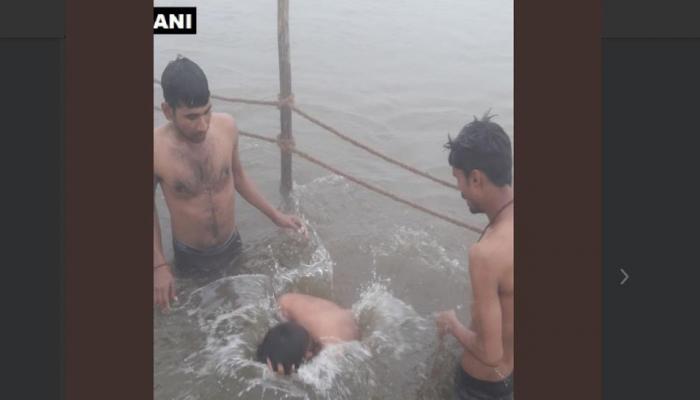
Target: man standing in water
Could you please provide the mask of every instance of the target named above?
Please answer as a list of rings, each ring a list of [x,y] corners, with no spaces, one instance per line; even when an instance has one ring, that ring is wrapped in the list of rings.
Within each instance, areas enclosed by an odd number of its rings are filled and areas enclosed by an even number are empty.
[[[481,119],[476,119],[465,126],[455,140],[449,139],[445,147],[450,150],[449,161],[463,197],[472,213],[484,213],[488,216],[489,222],[478,242],[469,249],[469,269],[473,298],[470,328],[461,324],[453,310],[441,312],[438,316],[437,323],[440,334],[450,333],[458,340],[464,349],[455,382],[455,398],[460,399],[512,399],[514,358],[514,224],[512,174],[512,152],[510,139],[500,126],[490,120],[494,117],[487,114]]]
[[[179,56],[163,70],[161,82],[164,100],[161,107],[169,123],[154,129],[154,193],[160,183],[171,217],[176,270],[178,274],[222,268],[230,263],[240,251],[241,243],[234,217],[235,197],[234,189],[247,201],[258,209],[279,227],[304,231],[304,225],[298,217],[281,213],[267,202],[244,171],[239,158],[238,131],[234,118],[225,113],[213,113],[207,79],[201,68],[191,60]],[[173,273],[163,254],[158,214],[154,202],[154,303],[167,310],[175,296]]]

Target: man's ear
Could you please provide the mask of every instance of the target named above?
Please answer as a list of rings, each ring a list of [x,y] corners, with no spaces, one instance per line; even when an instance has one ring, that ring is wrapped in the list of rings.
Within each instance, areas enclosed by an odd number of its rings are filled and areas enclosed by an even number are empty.
[[[161,109],[162,109],[165,116],[168,121],[173,121],[174,119],[174,111],[170,105],[166,102],[162,102],[161,105]]]
[[[475,169],[470,172],[469,180],[470,184],[475,185],[475,187],[481,188],[484,186],[485,180],[484,182],[485,177],[483,172],[481,170]]]
[[[307,348],[304,355],[304,359],[307,361],[311,359],[314,355],[316,351],[316,347],[317,347],[316,343],[314,340],[310,340]]]

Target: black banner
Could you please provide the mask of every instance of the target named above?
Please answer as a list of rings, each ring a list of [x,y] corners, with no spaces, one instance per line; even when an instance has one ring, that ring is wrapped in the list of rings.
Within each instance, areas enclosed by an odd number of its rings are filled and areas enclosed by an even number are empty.
[[[153,34],[196,34],[196,7],[154,7],[154,17]]]

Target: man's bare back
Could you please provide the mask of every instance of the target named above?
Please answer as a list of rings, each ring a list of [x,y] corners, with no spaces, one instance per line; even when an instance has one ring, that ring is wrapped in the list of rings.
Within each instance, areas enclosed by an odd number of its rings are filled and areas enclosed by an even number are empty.
[[[473,214],[486,214],[489,222],[480,239],[469,250],[469,267],[470,285],[472,289],[471,324],[468,328],[459,321],[454,310],[444,311],[438,314],[437,323],[439,335],[450,333],[459,341],[464,350],[455,381],[455,397],[461,399],[512,399],[514,360],[514,276],[513,206],[514,200],[511,140],[502,127],[492,121],[493,116],[488,112],[481,118],[476,118],[465,125],[455,139],[449,138],[445,146],[450,150],[448,159],[462,197]]]
[[[470,277],[475,294],[471,309],[471,329],[477,332],[484,332],[484,323],[489,323],[495,318],[499,319],[500,331],[502,354],[500,360],[493,364],[486,364],[467,350],[464,351],[461,361],[462,368],[474,378],[491,381],[498,381],[503,379],[513,371],[514,363],[514,271],[513,212],[511,207],[501,215],[498,222],[487,231],[481,241],[473,246],[470,250]],[[493,293],[482,293],[488,291]]]
[[[281,296],[278,301],[280,311],[286,319],[294,321],[305,328],[316,342],[322,345],[345,341],[359,340],[359,328],[351,311],[340,307],[332,302],[319,298],[302,294],[289,293]]]
[[[171,123],[157,128],[154,133],[154,177],[161,186],[166,202],[170,211],[174,238],[187,245],[196,248],[206,248],[218,245],[226,241],[235,230],[235,199],[234,162],[239,165],[238,160],[234,160],[237,132],[233,117],[220,113],[213,113],[208,131],[204,140],[200,143],[193,143],[181,137]]]

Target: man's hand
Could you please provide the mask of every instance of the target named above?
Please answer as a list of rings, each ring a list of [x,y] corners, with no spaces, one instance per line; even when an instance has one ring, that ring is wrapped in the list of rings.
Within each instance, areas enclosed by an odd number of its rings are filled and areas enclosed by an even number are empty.
[[[278,213],[278,214],[274,222],[278,226],[282,228],[294,229],[296,231],[303,234],[306,240],[308,237],[308,232],[303,222],[297,216]]]
[[[452,334],[454,329],[454,323],[457,319],[456,314],[454,310],[453,310],[439,312],[436,321],[439,336],[442,337],[447,333]]]
[[[170,269],[170,265],[164,265],[156,268],[154,271],[154,304],[160,306],[162,311],[166,312],[170,311],[170,301],[175,299],[175,282]]]

